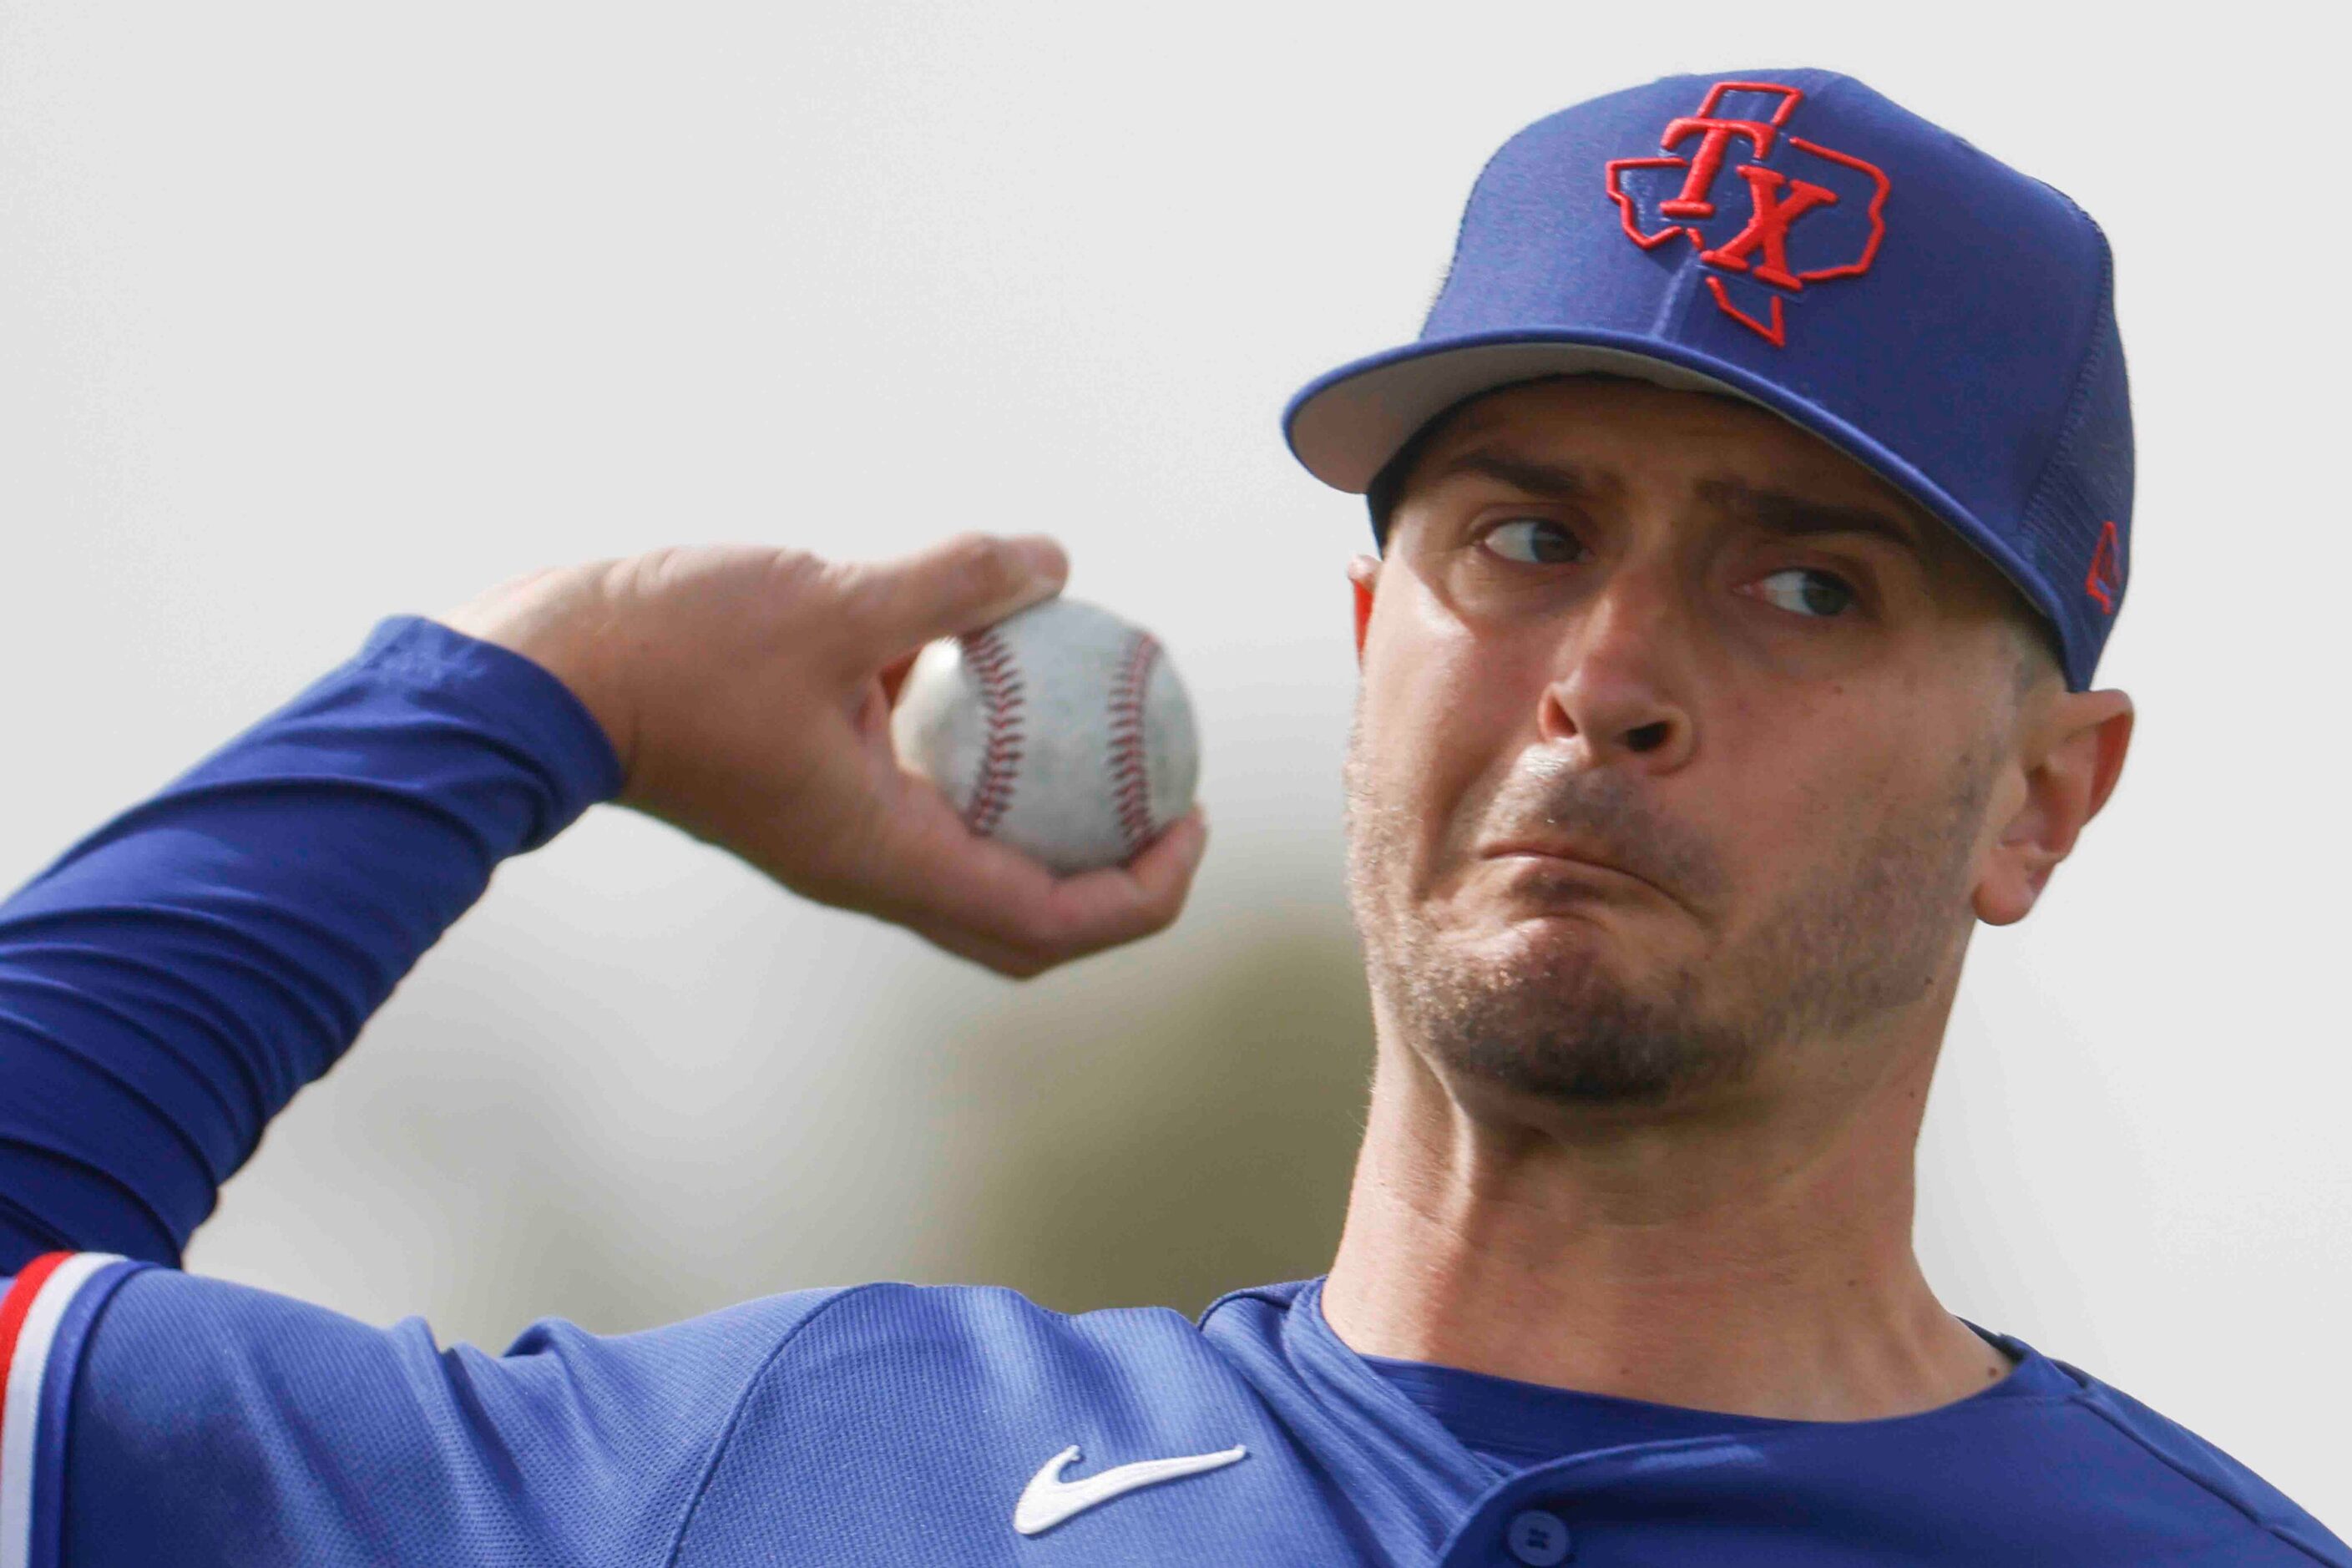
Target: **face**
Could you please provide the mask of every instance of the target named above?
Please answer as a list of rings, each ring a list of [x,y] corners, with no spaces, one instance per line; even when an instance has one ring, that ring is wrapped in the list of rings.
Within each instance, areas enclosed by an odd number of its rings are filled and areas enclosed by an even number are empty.
[[[1975,864],[2019,718],[2019,599],[1970,549],[1859,465],[1769,413],[1733,400],[1625,382],[1568,377],[1505,389],[1458,410],[1420,458],[1393,514],[1385,558],[1358,574],[1375,589],[1347,769],[1350,893],[1378,1001],[1414,1049],[1458,1089],[1580,1105],[1659,1105],[1847,1070],[1906,1016],[1947,1006],[1969,927]]]

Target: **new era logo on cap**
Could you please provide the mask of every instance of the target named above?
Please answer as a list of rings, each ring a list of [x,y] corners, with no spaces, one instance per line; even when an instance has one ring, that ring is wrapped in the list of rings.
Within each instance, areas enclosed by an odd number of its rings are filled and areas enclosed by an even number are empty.
[[[2116,523],[2110,521],[2104,522],[2084,584],[2084,590],[2098,605],[2103,614],[2113,616],[2119,605],[2124,578],[2121,544]]]
[[[1807,284],[1868,272],[1885,233],[1884,211],[1891,184],[1885,172],[1865,159],[1784,132],[1805,95],[1796,88],[1765,82],[1721,81],[1711,87],[1695,113],[1668,120],[1659,139],[1661,155],[1613,159],[1605,163],[1605,190],[1620,208],[1625,235],[1644,249],[1681,237],[1698,250],[1713,300],[1724,312],[1778,347],[1787,341],[1781,292],[1800,292]],[[1727,168],[1746,187],[1745,202],[1720,200],[1717,189]]]

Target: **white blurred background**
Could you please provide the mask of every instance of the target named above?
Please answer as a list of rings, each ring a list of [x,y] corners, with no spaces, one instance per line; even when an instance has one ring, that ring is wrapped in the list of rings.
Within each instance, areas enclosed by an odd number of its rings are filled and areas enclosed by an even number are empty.
[[[1370,542],[1361,508],[1295,468],[1276,430],[1286,395],[1326,367],[1415,333],[1482,160],[1520,124],[1581,98],[1670,72],[1818,64],[1846,70],[2083,201],[2114,239],[2138,426],[2141,486],[2130,600],[2102,672],[2142,713],[2125,785],[2029,922],[1979,936],[1927,1125],[1918,1240],[1949,1305],[2108,1378],[2235,1453],[2341,1531],[2352,1531],[2352,1243],[2344,943],[2342,374],[2347,350],[2336,54],[2289,31],[2287,8],[2241,5],[2190,29],[2117,25],[2105,8],[1518,5],[930,3],[82,5],[0,6],[0,743],[13,760],[0,842],[6,889],[351,654],[384,614],[436,614],[527,568],[680,542],[749,538],[877,557],[969,527],[1055,531],[1074,553],[1073,589],[1159,629],[1195,694],[1216,835],[1191,910],[1169,935],[1016,988],[874,923],[800,904],[747,868],[656,823],[604,807],[497,879],[228,1188],[191,1267],[496,1345],[542,1312],[619,1331],[788,1287],[874,1278],[1004,1281],[1062,1309],[1150,1300],[1196,1310],[1222,1287],[1320,1272],[1335,1235],[1368,1064],[1367,1008],[1341,893],[1339,772],[1354,679],[1343,563]]]

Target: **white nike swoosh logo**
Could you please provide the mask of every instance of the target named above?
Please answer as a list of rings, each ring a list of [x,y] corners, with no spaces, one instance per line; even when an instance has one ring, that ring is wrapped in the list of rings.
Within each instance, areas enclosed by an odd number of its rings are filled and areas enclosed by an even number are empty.
[[[1083,1510],[1138,1489],[1227,1466],[1246,1457],[1247,1449],[1241,1446],[1215,1453],[1140,1461],[1115,1468],[1071,1482],[1059,1479],[1060,1472],[1080,1457],[1080,1448],[1073,1444],[1047,1461],[1028,1482],[1016,1505],[1013,1526],[1023,1535],[1036,1535]]]

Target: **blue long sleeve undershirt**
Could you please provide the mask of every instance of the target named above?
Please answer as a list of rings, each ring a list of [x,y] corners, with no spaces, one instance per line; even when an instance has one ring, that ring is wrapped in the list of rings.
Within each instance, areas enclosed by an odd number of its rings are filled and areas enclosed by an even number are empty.
[[[600,724],[557,677],[526,658],[416,616],[380,621],[359,652],[159,792],[84,837],[0,907],[0,1274],[48,1249],[101,1250],[173,1266],[226,1178],[250,1157],[269,1119],[337,1061],[418,958],[481,896],[500,860],[539,847],[623,784],[620,763]]]

